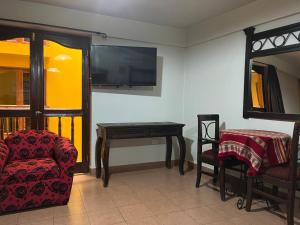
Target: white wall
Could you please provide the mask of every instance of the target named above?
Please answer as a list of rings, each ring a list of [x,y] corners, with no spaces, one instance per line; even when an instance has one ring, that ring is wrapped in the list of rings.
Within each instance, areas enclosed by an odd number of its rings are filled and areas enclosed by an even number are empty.
[[[282,97],[284,105],[285,111],[286,113],[290,113],[299,114],[300,110],[300,99],[299,78],[290,75],[281,71],[278,71],[278,77],[282,94]]]
[[[18,0],[1,0],[0,14],[0,18],[16,20],[53,25],[69,27],[70,28],[82,29],[107,33],[111,37],[115,37],[119,38],[149,42],[167,45],[181,46],[185,46],[186,42],[186,34],[185,30],[166,26],[162,26],[148,23],[102,15],[59,7],[36,3],[20,1]]]
[[[267,29],[270,29],[270,27],[274,27],[281,26],[293,23],[299,22],[300,16],[299,14],[300,10],[300,0],[256,0],[254,2],[228,12],[224,14],[220,15],[208,20],[203,21],[202,23],[196,24],[188,28],[188,46],[196,45],[201,43],[237,32],[246,28],[252,26],[260,25],[257,30],[259,31]]]
[[[221,117],[221,122],[226,122],[226,128],[254,128],[270,130],[278,130],[290,133],[292,129],[292,123],[287,123],[252,119],[246,120],[242,118],[244,69],[245,36],[241,30],[249,26],[263,24],[256,29],[258,31],[299,21],[300,0],[258,0],[253,3],[191,27],[187,30],[174,28],[95,14],[46,5],[15,0],[1,0],[0,14],[2,18],[91,30],[107,33],[112,38],[105,40],[94,39],[94,43],[108,44],[153,46],[158,47],[159,66],[161,82],[154,89],[148,88],[136,88],[127,90],[105,89],[93,90],[92,97],[92,160],[94,156],[95,132],[97,122],[164,121],[186,122],[185,135],[187,139],[188,149],[192,149],[190,157],[195,159],[197,127],[196,115],[202,113],[219,113]],[[116,141],[112,143],[111,160],[111,165],[115,165],[164,160],[165,149],[164,141],[160,139],[148,140]],[[272,20],[282,18],[289,15],[294,15],[276,22]],[[95,165],[93,159],[91,167]],[[184,49],[187,45],[192,47]],[[188,42],[185,35],[188,34]]]
[[[111,88],[93,89],[92,93],[91,160],[91,168],[95,168],[94,155],[94,148],[96,140],[96,123],[103,122],[137,122],[166,121],[183,122],[183,67],[184,61],[183,57],[184,47],[186,43],[186,33],[184,29],[175,28],[96,14],[47,5],[20,1],[16,0],[2,0],[0,10],[0,18],[16,20],[90,30],[107,33],[110,38],[92,37],[95,44],[143,46],[158,47],[158,86],[154,87],[122,89]],[[111,148],[110,165],[118,165],[139,163],[157,161],[163,161],[165,156],[165,140],[159,138],[157,139],[149,139],[113,141]]]
[[[196,160],[197,122],[197,114],[216,113],[220,114],[220,124],[225,123],[225,128],[245,128],[269,130],[280,131],[291,134],[293,123],[285,122],[254,119],[243,119],[243,98],[244,76],[245,45],[246,39],[243,31],[238,31],[222,37],[194,46],[187,48],[185,55],[185,71],[184,94],[184,121],[187,125],[184,134],[191,144],[190,151],[191,151],[190,160]]]
[[[94,159],[94,149],[93,147],[96,141],[96,123],[115,122],[147,122],[164,121],[183,122],[183,84],[183,80],[184,48],[172,47],[132,41],[127,41],[111,38],[107,40],[99,38],[93,38],[93,44],[118,45],[157,47],[158,53],[157,77],[158,79],[156,87],[110,88],[103,88],[93,89],[92,94],[92,159]],[[148,139],[118,140],[112,141],[110,160],[110,165],[119,165],[158,161],[164,161],[165,153],[165,139],[157,138],[159,139]],[[92,160],[91,168],[95,167],[94,160]]]

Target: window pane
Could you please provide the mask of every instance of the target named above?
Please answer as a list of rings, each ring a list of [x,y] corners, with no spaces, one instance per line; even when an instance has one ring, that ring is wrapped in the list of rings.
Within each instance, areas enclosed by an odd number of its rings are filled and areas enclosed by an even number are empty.
[[[28,39],[24,38],[16,38],[10,40],[0,41],[0,107],[11,108],[29,108],[30,100],[30,43]]]
[[[262,75],[258,73],[253,70],[252,72],[251,81],[252,102],[252,104],[254,108],[258,108],[263,109],[264,107],[263,89],[263,82]]]
[[[82,109],[82,50],[68,48],[54,42],[46,40],[48,41],[44,41],[44,61],[45,83],[45,108],[58,109]]]

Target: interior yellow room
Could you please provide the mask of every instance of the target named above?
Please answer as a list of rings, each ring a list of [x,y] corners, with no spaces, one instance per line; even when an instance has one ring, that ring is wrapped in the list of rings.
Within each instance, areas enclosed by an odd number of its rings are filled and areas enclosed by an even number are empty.
[[[80,50],[68,48],[51,41],[44,41],[44,63],[45,67],[44,71],[45,77],[45,108],[52,109],[82,109],[82,51]],[[10,84],[14,86],[9,89],[3,88],[1,93],[2,97],[6,98],[10,97],[17,98],[16,81],[16,71],[21,70],[25,70],[29,71],[29,53],[30,55],[29,44],[23,39],[17,39],[13,41],[0,41],[0,87],[8,84],[7,75],[5,81],[2,75],[7,73],[8,70],[11,75]],[[74,117],[74,143],[79,152],[78,159],[79,163],[82,159],[82,121],[81,117]],[[70,138],[71,136],[71,117],[67,118],[62,118],[62,136]],[[48,118],[48,129],[58,134],[58,118]],[[13,101],[6,101],[11,103]]]

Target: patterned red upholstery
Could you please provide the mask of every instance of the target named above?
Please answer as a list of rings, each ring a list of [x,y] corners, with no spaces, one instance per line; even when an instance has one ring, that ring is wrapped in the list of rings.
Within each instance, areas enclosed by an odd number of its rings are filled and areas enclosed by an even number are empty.
[[[5,165],[7,161],[9,154],[9,150],[7,146],[2,139],[1,141],[0,139],[0,173],[2,172]]]
[[[39,158],[53,157],[53,150],[57,136],[53,133],[46,131],[37,131],[32,130],[28,131],[20,131],[9,135],[5,140],[5,142],[10,150],[9,161],[20,160],[28,159]]]
[[[7,164],[3,171],[3,175],[1,177],[0,184],[10,184],[22,182],[26,182],[44,180],[54,178],[59,178],[60,174],[60,169],[55,161],[51,158],[45,158],[43,159],[16,160]]]
[[[70,177],[72,177],[74,172],[74,167],[76,163],[77,155],[78,154],[76,149],[69,139],[61,137],[57,139],[56,144],[54,149],[55,157],[59,166],[62,171],[62,176],[65,176],[65,178]]]
[[[27,132],[23,131],[10,135],[5,141],[6,145],[0,141],[0,159],[3,158],[4,160],[0,160],[0,169],[3,163],[3,171],[0,170],[0,214],[6,212],[51,205],[62,205],[68,202],[72,185],[74,167],[76,163],[77,155],[77,150],[68,139],[59,137],[53,133],[46,131],[38,131],[32,130]],[[26,154],[21,153],[22,148],[27,148]],[[38,151],[35,149],[43,149]]]

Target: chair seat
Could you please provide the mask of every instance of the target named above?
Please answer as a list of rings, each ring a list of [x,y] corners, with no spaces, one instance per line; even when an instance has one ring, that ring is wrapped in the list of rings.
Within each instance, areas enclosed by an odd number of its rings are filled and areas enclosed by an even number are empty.
[[[219,165],[219,158],[215,159],[215,157],[214,153],[212,149],[201,152],[203,153],[202,154],[202,160],[205,164],[206,163],[217,166]],[[242,164],[240,163],[242,162],[238,160],[234,157],[229,157],[224,160],[224,162],[226,167],[231,167]]]
[[[41,159],[18,160],[16,160],[7,164],[4,168],[3,173],[0,178],[0,184],[9,184],[22,182],[26,182],[43,180],[55,178],[60,178],[60,170],[56,162],[51,158],[45,158]]]
[[[202,161],[206,163],[208,163],[212,165],[218,165],[218,159],[216,159],[215,155],[212,149],[208,149],[210,150],[203,151],[201,157],[202,157]]]
[[[276,166],[268,168],[264,171],[264,174],[271,177],[277,178],[283,180],[288,180],[289,168],[289,166],[287,165],[284,165],[280,166]],[[298,179],[300,179],[300,167],[297,168],[296,177]]]

